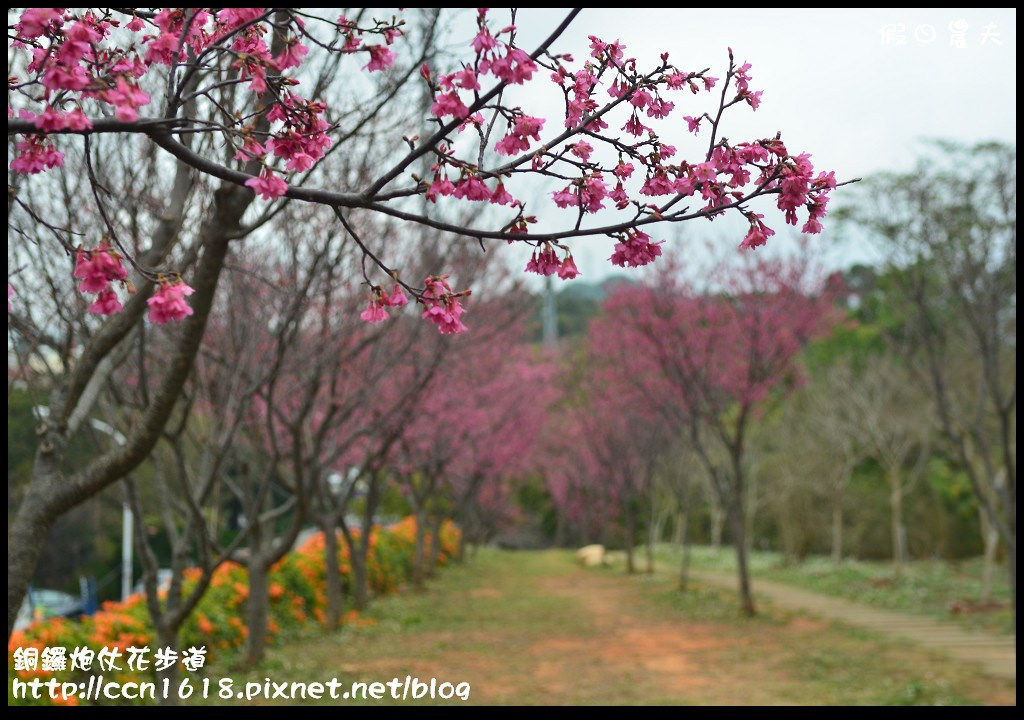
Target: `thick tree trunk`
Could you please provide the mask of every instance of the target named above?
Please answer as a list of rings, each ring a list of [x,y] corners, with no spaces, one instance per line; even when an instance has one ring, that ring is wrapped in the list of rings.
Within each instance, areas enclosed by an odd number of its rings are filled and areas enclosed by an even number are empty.
[[[839,565],[842,559],[843,541],[843,533],[844,527],[842,506],[840,502],[834,502],[832,509],[831,553],[831,557],[833,565]]]
[[[19,609],[25,597],[46,537],[55,517],[48,510],[45,499],[48,493],[49,481],[36,479],[30,483],[25,496],[9,529],[8,536],[8,638],[12,633]],[[37,459],[37,468],[41,465]]]
[[[166,706],[178,706],[178,695],[177,690],[180,673],[180,667],[178,663],[173,663],[169,667],[156,672],[158,688],[162,688],[165,680],[169,689],[165,697],[158,691],[159,704]],[[166,648],[178,649],[178,628],[162,627],[157,630],[157,640],[161,649]]]
[[[249,585],[249,592],[246,604],[246,611],[248,638],[244,663],[247,668],[251,668],[259,664],[263,659],[267,641],[267,633],[269,613],[269,587],[267,570],[260,557],[253,557],[248,567]]]
[[[339,564],[339,546],[337,532],[333,520],[328,514],[321,519],[321,529],[324,535],[325,578],[327,602],[327,624],[329,629],[336,630],[341,626],[341,620],[344,608],[342,580]]]
[[[8,532],[8,638],[11,633],[41,552],[41,544],[54,520],[67,511],[123,477],[145,460],[161,437],[161,430],[177,403],[201,342],[229,245],[226,233],[236,229],[245,210],[255,196],[251,190],[225,184],[216,191],[213,212],[200,229],[204,253],[191,284],[195,291],[192,304],[193,314],[184,324],[184,330],[171,356],[168,371],[151,399],[151,403],[130,435],[127,444],[101,456],[74,475],[65,475],[61,470],[67,439],[67,423],[55,419],[42,436],[33,471],[33,476]],[[77,367],[71,377],[71,397],[80,398],[84,388],[96,375],[97,368],[128,331],[115,320],[95,334],[82,356],[93,361]],[[184,205],[192,186],[191,171],[180,163],[167,220],[159,225],[154,236],[152,266],[160,262],[180,228]],[[154,289],[147,284],[126,305],[124,319],[133,316],[133,303],[138,303],[138,318],[144,311],[146,298]],[[51,408],[60,408],[69,397],[58,393],[51,402]],[[107,352],[89,353],[89,348],[109,346]],[[68,411],[81,409],[76,402]]]

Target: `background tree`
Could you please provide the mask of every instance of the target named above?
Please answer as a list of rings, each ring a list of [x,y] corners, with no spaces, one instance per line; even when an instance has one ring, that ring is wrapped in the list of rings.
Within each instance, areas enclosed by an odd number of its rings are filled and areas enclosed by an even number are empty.
[[[809,269],[805,263],[753,261],[729,275],[723,288],[715,294],[698,294],[674,273],[664,269],[642,287],[625,288],[608,298],[596,332],[621,333],[614,362],[624,377],[694,449],[712,482],[712,487],[725,510],[737,555],[741,601],[746,614],[755,612],[749,579],[746,513],[749,478],[747,450],[750,428],[763,404],[776,392],[797,380],[797,355],[808,341],[827,331],[833,313],[832,294],[821,287],[811,291]]]
[[[1016,607],[1016,466],[1015,461],[1016,381],[1016,148],[990,143],[967,147],[944,144],[934,145],[912,173],[881,175],[866,187],[860,203],[849,210],[850,219],[879,239],[887,253],[889,289],[901,311],[894,335],[899,346],[913,352],[919,379],[932,395],[943,436],[959,467],[965,472],[988,524],[996,529],[1005,544],[1014,616]]]

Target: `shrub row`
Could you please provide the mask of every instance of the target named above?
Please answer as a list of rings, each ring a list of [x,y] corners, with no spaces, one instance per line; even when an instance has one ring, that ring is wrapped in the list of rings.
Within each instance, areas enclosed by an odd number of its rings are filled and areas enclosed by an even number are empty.
[[[60,682],[88,683],[90,675],[103,675],[104,681],[120,683],[154,681],[153,662],[157,643],[143,593],[121,602],[106,602],[98,613],[75,620],[52,618],[36,622],[24,630],[14,632],[9,639],[9,704],[52,704],[48,701],[17,698],[13,696],[13,680],[54,679]],[[324,534],[317,533],[271,568],[269,590],[270,603],[268,643],[296,635],[311,624],[324,624],[326,617]],[[207,591],[180,631],[178,651],[193,647],[206,647],[206,668],[226,662],[244,646],[248,632],[244,622],[248,588],[247,569],[236,563],[223,563],[215,572]],[[415,530],[415,520],[410,517],[391,526],[372,529],[367,578],[372,593],[382,595],[397,591],[412,574]],[[101,672],[96,658],[90,670],[71,669],[70,655],[76,647],[87,647],[97,653],[104,647],[120,651],[120,672]],[[443,564],[455,556],[459,542],[459,530],[448,521],[441,528],[439,562]],[[127,669],[128,647],[149,647],[149,669],[140,673]],[[66,670],[42,670],[43,649],[65,647]],[[34,648],[39,658],[36,669],[15,670],[15,650]],[[339,567],[344,581],[350,573],[348,548],[339,537]],[[185,593],[198,579],[199,569],[188,569],[185,574]],[[346,624],[368,623],[353,610],[343,617]],[[81,704],[76,696],[66,702],[57,704]],[[182,667],[182,676],[190,674]]]

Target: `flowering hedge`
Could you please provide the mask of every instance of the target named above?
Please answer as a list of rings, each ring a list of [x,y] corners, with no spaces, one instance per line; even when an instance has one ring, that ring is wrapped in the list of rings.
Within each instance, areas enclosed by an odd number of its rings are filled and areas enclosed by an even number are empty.
[[[139,593],[122,602],[104,602],[101,610],[78,621],[61,618],[46,619],[12,634],[8,644],[9,704],[52,704],[48,701],[14,699],[11,682],[15,677],[23,680],[56,678],[58,682],[86,683],[90,674],[102,674],[106,680],[120,683],[156,680],[152,668],[156,640],[146,606],[145,594]],[[317,533],[270,569],[268,643],[298,632],[310,623],[325,623],[327,602],[325,585],[324,534]],[[243,620],[248,593],[247,570],[237,563],[225,563],[216,570],[206,593],[180,631],[177,650],[206,646],[207,665],[230,655],[244,645],[248,632]],[[412,574],[415,528],[414,518],[408,518],[386,528],[375,528],[371,537],[367,571],[370,590],[379,595],[395,592]],[[64,647],[69,659],[74,648],[86,646],[98,653],[102,647],[117,648],[123,654],[116,662],[124,669],[120,672],[101,672],[95,659],[90,672],[71,668],[70,658],[66,670],[54,671],[40,669],[15,671],[14,651],[34,647],[41,658],[44,648]],[[440,564],[446,563],[456,555],[460,530],[447,521],[440,531]],[[127,647],[150,647],[150,669],[143,673],[126,670]],[[347,545],[340,540],[338,560],[343,579],[348,577],[350,566]],[[198,569],[188,569],[185,574],[185,593],[199,577]],[[353,610],[344,615],[345,624],[369,623]],[[65,704],[79,705],[78,697],[70,697]]]

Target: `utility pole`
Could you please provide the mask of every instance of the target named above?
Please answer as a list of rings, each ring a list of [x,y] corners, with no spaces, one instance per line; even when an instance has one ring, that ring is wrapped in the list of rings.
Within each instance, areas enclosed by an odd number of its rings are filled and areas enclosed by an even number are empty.
[[[542,310],[542,322],[543,344],[546,349],[552,352],[557,351],[558,340],[556,295],[554,289],[552,277],[549,275],[544,278],[544,294]]]

